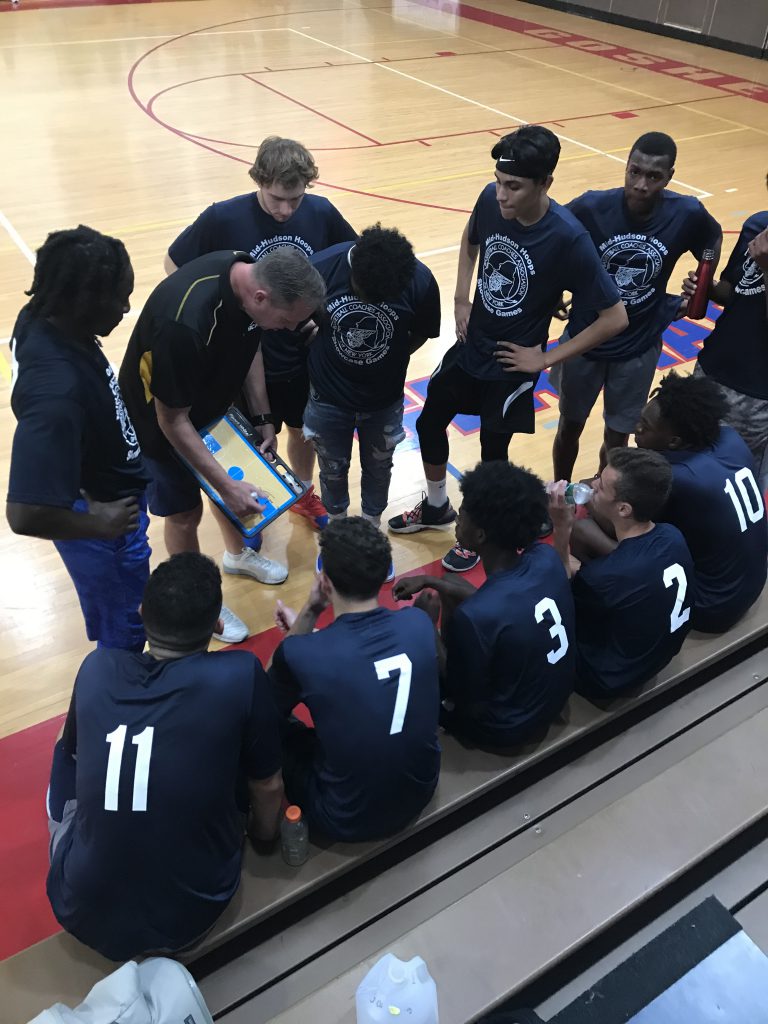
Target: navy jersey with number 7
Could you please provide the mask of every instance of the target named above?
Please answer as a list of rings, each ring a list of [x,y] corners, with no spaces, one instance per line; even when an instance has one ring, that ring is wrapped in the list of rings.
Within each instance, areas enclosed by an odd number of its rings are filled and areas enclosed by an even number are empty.
[[[434,626],[426,613],[413,607],[395,611],[380,607],[374,610],[341,615],[329,627],[310,634],[287,637],[275,653],[270,671],[280,709],[287,713],[297,701],[306,704],[313,719],[317,741],[315,760],[302,786],[305,812],[310,824],[335,841],[361,841],[390,835],[405,827],[426,806],[437,784],[440,760],[437,732],[440,697]]]

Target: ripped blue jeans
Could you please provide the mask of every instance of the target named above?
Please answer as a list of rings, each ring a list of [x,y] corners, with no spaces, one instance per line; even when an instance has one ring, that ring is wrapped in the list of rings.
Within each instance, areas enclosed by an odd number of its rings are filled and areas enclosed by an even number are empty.
[[[361,503],[363,514],[378,518],[387,506],[394,451],[405,436],[403,428],[403,398],[383,409],[368,413],[349,411],[321,401],[314,389],[310,388],[309,400],[304,412],[304,436],[313,443],[317,454],[322,499],[330,515],[344,514],[350,504],[348,479],[355,429],[358,435],[361,470]]]

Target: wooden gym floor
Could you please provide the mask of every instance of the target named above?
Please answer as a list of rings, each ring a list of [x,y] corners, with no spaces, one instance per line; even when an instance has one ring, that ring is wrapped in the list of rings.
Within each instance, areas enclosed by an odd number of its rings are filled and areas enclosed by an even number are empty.
[[[483,0],[462,9],[452,0],[334,0],[204,0],[93,4],[85,0],[24,0],[16,11],[0,2],[0,127],[4,154],[0,199],[0,478],[7,480],[12,434],[8,337],[30,281],[34,252],[49,231],[83,222],[125,240],[137,272],[133,311],[106,342],[107,355],[118,365],[138,310],[161,275],[168,242],[211,201],[249,191],[248,167],[261,137],[275,133],[300,139],[315,153],[322,174],[316,191],[329,197],[358,229],[378,220],[402,229],[437,276],[443,293],[444,331],[412,359],[405,421],[413,428],[421,385],[453,338],[452,300],[458,239],[478,192],[493,176],[489,151],[496,137],[527,121],[544,122],[559,133],[564,147],[551,195],[563,203],[587,188],[619,187],[631,141],[646,130],[665,130],[679,142],[677,190],[701,197],[726,230],[725,257],[745,216],[765,206],[768,63],[559,13],[511,0]],[[78,665],[89,649],[73,589],[51,544],[14,536],[0,523],[0,737],[49,718],[65,709]],[[288,515],[269,531],[265,552],[289,562],[291,575],[280,589],[226,577],[225,599],[256,633],[271,625],[275,597],[300,606],[308,589],[315,558],[315,537],[304,521]],[[513,440],[510,457],[549,478],[556,403],[543,380],[536,435]],[[396,455],[390,515],[419,499],[422,483],[420,460],[412,437]],[[450,536],[425,534],[392,542],[398,573],[443,555]],[[691,365],[702,329],[682,322],[667,336],[666,365]],[[478,460],[477,434],[452,429],[450,492],[458,495],[455,474]],[[602,431],[599,409],[585,431],[578,472],[593,472]],[[208,515],[201,531],[204,551],[219,557],[222,542]],[[159,523],[150,528],[156,561],[165,557]],[[673,277],[675,286],[692,264],[683,262]],[[352,470],[353,512],[360,506]]]

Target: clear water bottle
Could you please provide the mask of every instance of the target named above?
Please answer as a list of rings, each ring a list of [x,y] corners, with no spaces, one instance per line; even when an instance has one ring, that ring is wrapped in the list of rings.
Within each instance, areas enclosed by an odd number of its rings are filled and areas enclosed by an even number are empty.
[[[594,494],[594,489],[587,484],[579,482],[573,482],[567,484],[564,495],[565,503],[578,506],[587,504],[592,498]],[[555,481],[546,485],[546,489],[547,493],[551,493],[555,486]]]
[[[281,850],[283,859],[289,866],[300,866],[307,860],[309,851],[308,847],[309,841],[308,826],[302,815],[301,809],[295,805],[291,805],[286,808],[281,824]]]

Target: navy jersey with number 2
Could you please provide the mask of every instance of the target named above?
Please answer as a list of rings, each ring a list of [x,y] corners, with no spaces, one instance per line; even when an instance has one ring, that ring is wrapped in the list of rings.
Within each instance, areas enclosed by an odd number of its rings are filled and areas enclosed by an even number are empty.
[[[310,634],[288,637],[275,653],[270,673],[278,692],[278,704],[287,710],[279,691],[291,693],[310,709],[318,743],[315,761],[304,784],[304,810],[311,824],[330,838],[343,841],[361,841],[390,835],[406,826],[426,806],[437,784],[440,756],[437,734],[439,707],[439,682],[434,628],[427,614],[413,607],[395,611],[380,607],[372,611],[344,614],[326,628]]]

